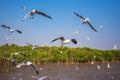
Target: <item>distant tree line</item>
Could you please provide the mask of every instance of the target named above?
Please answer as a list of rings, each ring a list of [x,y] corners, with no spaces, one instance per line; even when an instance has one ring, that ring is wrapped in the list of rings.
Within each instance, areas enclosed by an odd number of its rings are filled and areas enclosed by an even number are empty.
[[[31,61],[36,64],[40,64],[53,63],[69,63],[67,64],[72,63],[70,64],[75,63],[83,63],[92,61],[92,60],[96,62],[109,61],[120,61],[120,50],[104,50],[92,49],[88,47],[81,48],[79,47],[75,48],[69,47],[64,47],[50,46],[52,47],[46,46],[42,47],[38,47],[33,50],[32,51],[31,46],[19,46],[15,44],[10,44],[12,45],[6,44],[5,45],[1,45],[0,48],[0,64],[3,65],[12,65],[12,63],[9,59],[12,53],[19,52],[23,52],[27,55],[24,57],[20,55],[14,56],[12,58],[17,60],[20,61],[28,60]]]

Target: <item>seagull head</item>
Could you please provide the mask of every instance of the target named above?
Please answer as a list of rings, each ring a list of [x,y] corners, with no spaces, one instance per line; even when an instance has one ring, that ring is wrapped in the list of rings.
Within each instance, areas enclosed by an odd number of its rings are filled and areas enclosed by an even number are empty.
[[[35,13],[36,11],[37,10],[33,9],[32,12]]]
[[[90,20],[90,19],[86,17],[84,20],[84,22],[89,22]]]

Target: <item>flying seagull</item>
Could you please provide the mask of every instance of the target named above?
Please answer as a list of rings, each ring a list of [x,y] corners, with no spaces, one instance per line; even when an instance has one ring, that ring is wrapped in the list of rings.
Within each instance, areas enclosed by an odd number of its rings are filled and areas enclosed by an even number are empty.
[[[31,63],[33,62],[28,61],[24,61],[16,65],[16,68],[20,68],[22,66],[32,66],[32,68],[37,72],[35,73],[39,74],[39,72],[36,66]]]
[[[7,28],[9,31],[11,33],[15,31],[20,34],[23,32],[17,29],[14,30],[14,29],[7,25],[4,24],[0,26],[3,28]]]
[[[90,37],[88,36],[85,38],[88,40],[90,40]]]
[[[10,27],[4,24],[0,26],[3,28],[11,29],[10,28]]]
[[[21,7],[26,13],[27,9],[25,6],[21,6]]]
[[[103,27],[103,25],[102,25],[98,28],[102,29]]]
[[[30,46],[32,46],[32,50],[33,50],[38,47],[36,46],[31,44],[27,42],[25,43],[28,44]]]
[[[41,15],[50,19],[52,19],[52,17],[43,12],[33,9],[33,10],[27,13],[22,20],[23,22],[28,16],[31,20],[31,17],[33,19],[35,14],[37,14]]]
[[[111,68],[110,63],[107,63],[107,68]]]
[[[26,55],[24,52],[14,52],[16,53],[12,53],[10,56],[10,60],[15,63],[15,62],[19,62],[19,60],[13,59],[13,56],[20,55],[25,58],[23,59],[25,59]]]
[[[27,55],[23,52],[14,52],[16,53],[12,53],[10,57],[12,58],[12,56],[16,55],[20,55],[19,54],[25,57]]]
[[[79,31],[77,31],[73,32],[74,35],[78,35],[79,33]]]
[[[116,45],[115,43],[113,49],[115,50],[119,49],[117,47],[117,43]]]
[[[62,43],[61,47],[62,46],[65,44],[69,44],[67,43],[74,42],[72,43],[77,44],[77,41],[74,39],[65,39],[64,37],[61,37],[57,38],[51,41],[51,43],[59,39],[63,42],[60,43]]]
[[[97,65],[97,68],[99,71],[101,67],[99,66],[101,65]]]
[[[75,12],[74,13],[75,15],[79,17],[83,20],[83,23],[88,24],[91,28],[92,29],[96,32],[98,31],[93,27],[89,21],[91,21],[87,18],[84,18],[84,17]]]

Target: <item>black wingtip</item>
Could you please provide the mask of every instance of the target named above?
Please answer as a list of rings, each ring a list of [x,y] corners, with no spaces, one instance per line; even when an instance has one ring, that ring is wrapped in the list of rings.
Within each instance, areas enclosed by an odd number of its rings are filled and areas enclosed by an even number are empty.
[[[40,71],[36,70],[37,75],[40,73],[38,72]]]
[[[47,17],[52,20],[54,19],[51,17]]]
[[[76,15],[78,14],[76,12],[72,12]]]

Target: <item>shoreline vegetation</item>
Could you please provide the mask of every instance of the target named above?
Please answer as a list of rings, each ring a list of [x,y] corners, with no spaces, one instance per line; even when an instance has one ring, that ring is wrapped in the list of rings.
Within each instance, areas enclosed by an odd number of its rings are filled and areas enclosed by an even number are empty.
[[[80,48],[80,47],[75,48],[69,47],[62,47],[54,46],[48,47],[50,46],[39,47],[36,45],[35,44],[36,48],[32,50],[32,46],[19,46],[15,44],[10,44],[12,45],[6,44],[5,45],[1,45],[0,48],[0,65],[6,66],[10,66],[15,65],[9,60],[11,55],[13,54],[11,53],[21,52],[25,53],[26,56],[24,57],[21,55],[12,56],[12,59],[15,59],[21,62],[22,61],[27,60],[31,61],[35,64],[37,65],[44,64],[73,64],[86,63],[90,63],[92,61],[96,62],[94,63],[105,62],[116,61],[120,61],[120,50],[102,50],[94,49],[87,47]]]

